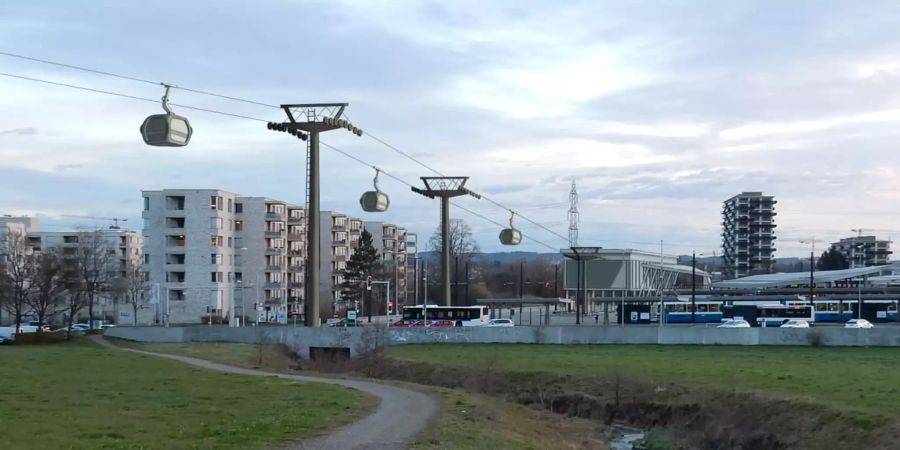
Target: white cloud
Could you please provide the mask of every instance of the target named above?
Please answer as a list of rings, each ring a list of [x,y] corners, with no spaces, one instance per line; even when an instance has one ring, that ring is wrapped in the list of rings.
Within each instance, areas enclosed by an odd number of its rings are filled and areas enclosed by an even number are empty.
[[[672,156],[655,154],[648,148],[635,144],[620,144],[573,138],[574,139],[559,139],[543,142],[525,144],[509,148],[487,151],[484,156],[502,163],[517,166],[527,165],[533,168],[539,167],[544,170],[553,169],[566,169],[612,167],[625,167],[643,164],[655,163],[674,160]]]
[[[900,122],[900,109],[895,110],[889,110],[819,119],[787,122],[769,122],[753,123],[726,129],[719,132],[719,137],[726,140],[738,140],[764,137],[774,135],[810,133],[850,125],[885,122]]]

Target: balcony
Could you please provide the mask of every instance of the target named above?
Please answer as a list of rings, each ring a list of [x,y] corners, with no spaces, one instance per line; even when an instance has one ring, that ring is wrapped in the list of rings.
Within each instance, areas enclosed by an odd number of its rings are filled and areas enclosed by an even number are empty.
[[[279,271],[283,270],[284,265],[280,264],[269,264],[265,266],[265,270],[268,271]]]
[[[347,245],[347,239],[333,239],[332,241],[332,245],[337,246],[342,246]]]
[[[284,220],[284,215],[283,213],[273,212],[267,212],[265,216],[266,221],[267,220]]]
[[[166,251],[167,253],[178,254],[184,254],[185,252],[185,246],[181,245],[183,246],[168,246],[166,247]]]
[[[295,257],[305,257],[305,251],[301,249],[297,250],[289,250],[287,253],[288,256]]]
[[[273,231],[268,230],[266,231],[265,232],[265,237],[270,238],[275,238],[284,237],[285,233],[285,230]]]
[[[332,226],[332,230],[335,231],[347,231],[348,227],[347,227],[346,223],[345,223],[341,225],[333,224]]]
[[[290,241],[303,241],[307,238],[305,234],[297,233],[289,233],[291,234],[287,234],[287,239]]]
[[[344,254],[341,254],[337,255],[333,255],[333,260],[336,261],[347,261],[348,257],[348,256]]]
[[[307,218],[303,217],[298,217],[290,216],[288,219],[288,223],[292,225],[300,225],[305,224]]]
[[[302,265],[293,265],[288,267],[287,271],[296,273],[303,272],[304,268]]]
[[[303,283],[301,282],[288,282],[287,285],[289,289],[302,289],[303,287]]]
[[[265,251],[265,255],[283,255],[284,253],[284,248],[267,248]]]
[[[283,287],[281,282],[265,282],[264,284],[264,288],[267,289],[280,289]]]

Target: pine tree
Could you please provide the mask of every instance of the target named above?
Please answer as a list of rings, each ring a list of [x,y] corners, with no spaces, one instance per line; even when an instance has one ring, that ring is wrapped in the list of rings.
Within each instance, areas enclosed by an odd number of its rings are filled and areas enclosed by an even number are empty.
[[[347,263],[346,269],[342,270],[343,282],[340,287],[341,291],[342,300],[346,302],[348,306],[352,304],[356,301],[362,301],[365,288],[365,281],[368,276],[374,276],[378,266],[378,253],[372,242],[372,236],[368,231],[363,230],[354,252]]]
[[[817,270],[837,270],[849,268],[849,263],[844,256],[840,252],[833,248],[824,252],[819,259],[817,265]]]

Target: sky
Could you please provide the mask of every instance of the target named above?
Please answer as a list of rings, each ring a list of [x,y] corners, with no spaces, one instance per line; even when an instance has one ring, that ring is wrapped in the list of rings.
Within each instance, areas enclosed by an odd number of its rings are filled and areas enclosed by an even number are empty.
[[[893,1],[707,1],[433,2],[427,1],[83,2],[37,1],[0,3],[0,51],[71,64],[266,103],[350,102],[346,115],[367,134],[360,138],[340,129],[323,135],[321,140],[411,183],[432,172],[371,138],[375,136],[446,175],[470,176],[468,187],[552,230],[553,234],[517,216],[514,224],[527,235],[520,247],[502,247],[497,237],[510,212],[482,199],[460,198],[457,203],[491,219],[493,223],[454,207],[450,215],[468,222],[482,251],[552,251],[566,246],[571,182],[578,184],[579,245],[658,250],[662,240],[665,253],[721,255],[721,207],[724,200],[743,191],[761,191],[777,198],[777,257],[808,255],[813,237],[819,254],[828,242],[854,235],[853,228],[888,239],[900,234],[900,3]],[[46,230],[106,224],[64,215],[128,218],[128,228],[141,229],[141,189],[212,188],[304,204],[305,148],[301,141],[267,130],[263,122],[174,108],[190,120],[195,132],[189,147],[146,147],[137,131],[146,115],[162,113],[161,105],[0,76],[0,214],[37,214]],[[361,212],[359,194],[372,188],[373,168],[322,147],[322,208],[404,225],[426,242],[439,223],[439,204],[384,176],[380,185],[391,197],[390,211],[379,214]],[[162,87],[1,56],[0,72],[157,99]],[[279,109],[174,90],[171,102],[268,120],[284,120]]]

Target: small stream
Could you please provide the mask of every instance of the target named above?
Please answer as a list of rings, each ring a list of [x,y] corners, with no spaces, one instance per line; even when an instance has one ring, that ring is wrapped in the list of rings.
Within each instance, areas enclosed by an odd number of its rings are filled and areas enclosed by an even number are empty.
[[[621,426],[612,426],[613,436],[609,446],[610,450],[632,450],[636,449],[635,445],[642,443],[645,436],[644,432],[640,430]]]

